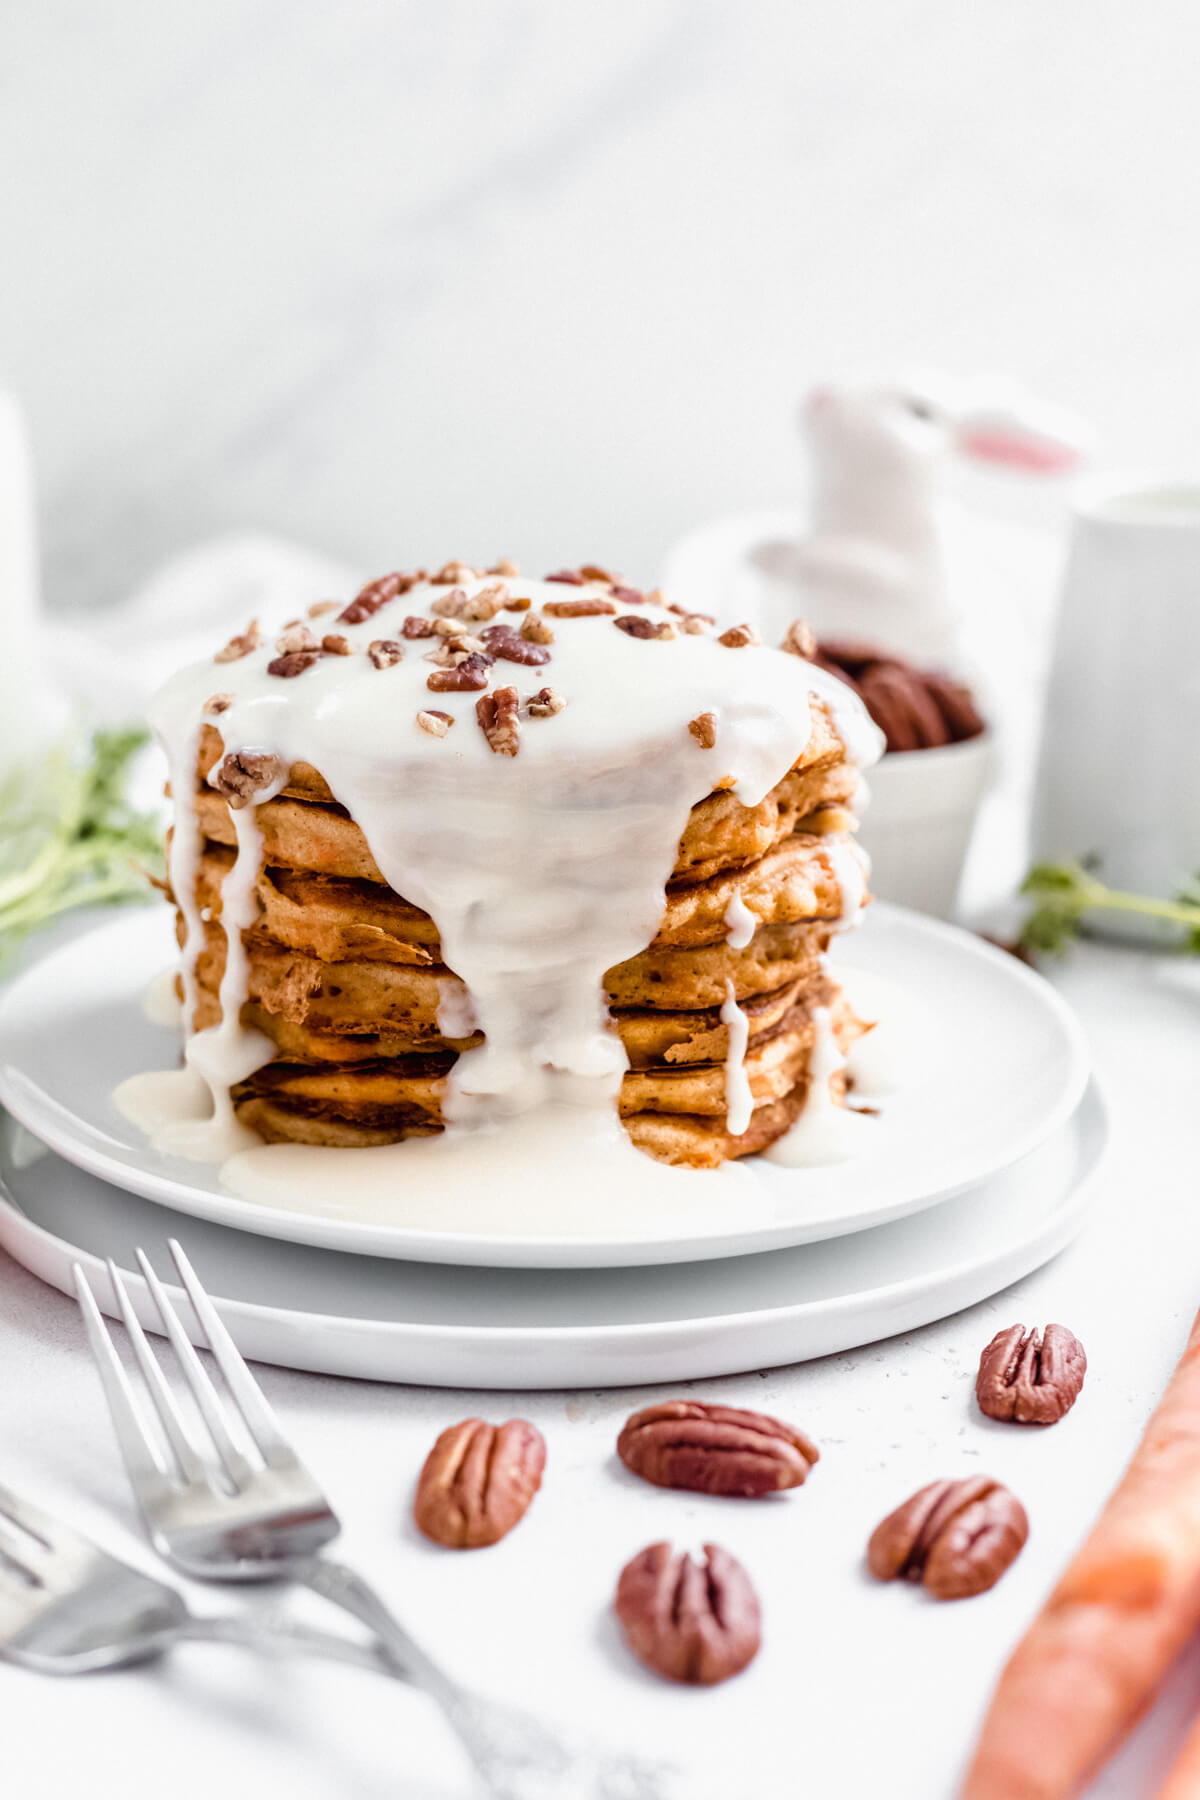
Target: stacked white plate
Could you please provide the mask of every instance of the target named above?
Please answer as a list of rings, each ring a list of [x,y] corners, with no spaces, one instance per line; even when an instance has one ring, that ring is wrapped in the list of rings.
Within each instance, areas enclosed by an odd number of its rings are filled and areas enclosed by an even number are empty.
[[[71,1263],[81,1261],[104,1303],[112,1305],[105,1258],[129,1273],[138,1244],[162,1267],[166,1238],[180,1238],[246,1354],[267,1362],[365,1378],[496,1389],[633,1384],[711,1376],[824,1355],[927,1323],[994,1293],[1055,1255],[1079,1229],[1107,1130],[1079,1025],[1051,987],[1016,961],[965,932],[879,904],[837,958],[906,997],[917,1024],[904,1082],[864,1130],[861,1154],[830,1167],[792,1169],[749,1159],[762,1192],[752,1220],[713,1212],[643,1236],[595,1228],[557,1236],[421,1228],[405,1223],[402,1194],[390,1223],[250,1204],[223,1191],[217,1170],[156,1153],[112,1105],[112,1089],[128,1075],[177,1061],[177,1033],[145,1016],[142,995],[171,957],[170,921],[144,913],[129,913],[42,959],[9,989],[0,1011],[0,1244],[41,1278],[69,1292]],[[128,1281],[147,1326],[156,1318],[139,1276]]]

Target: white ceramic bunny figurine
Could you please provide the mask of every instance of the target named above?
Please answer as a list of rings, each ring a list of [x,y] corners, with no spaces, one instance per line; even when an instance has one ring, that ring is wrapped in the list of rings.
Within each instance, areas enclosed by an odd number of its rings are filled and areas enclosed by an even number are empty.
[[[1035,472],[1056,472],[1073,466],[1082,456],[1085,433],[1076,421],[1033,400],[998,378],[954,389],[946,380],[920,376],[911,382],[856,388],[816,387],[801,410],[812,461],[811,511],[807,536],[760,543],[751,553],[754,564],[770,579],[779,629],[801,612],[821,635],[874,642],[920,660],[943,659],[955,646],[961,607],[949,587],[945,538],[946,508],[940,497],[941,467],[951,450]]]

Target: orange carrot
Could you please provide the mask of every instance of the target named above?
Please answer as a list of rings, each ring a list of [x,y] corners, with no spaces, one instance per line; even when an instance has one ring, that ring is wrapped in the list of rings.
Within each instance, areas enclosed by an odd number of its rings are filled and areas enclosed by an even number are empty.
[[[1169,1773],[1166,1783],[1159,1791],[1158,1800],[1196,1800],[1200,1793],[1200,1724],[1194,1727],[1185,1741],[1181,1752]]]
[[[1200,1315],[1179,1364],[1125,1474],[1083,1546],[1014,1653],[1000,1679],[963,1791],[961,1800],[1067,1800],[1103,1760],[1149,1702],[1156,1684],[1200,1623]],[[1173,1800],[1194,1799],[1195,1791],[1184,1787]]]

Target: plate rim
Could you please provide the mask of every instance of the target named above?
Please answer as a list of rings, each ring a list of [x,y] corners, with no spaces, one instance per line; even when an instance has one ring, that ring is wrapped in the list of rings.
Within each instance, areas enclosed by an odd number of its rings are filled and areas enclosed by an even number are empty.
[[[665,1342],[698,1331],[727,1335],[751,1324],[774,1324],[800,1315],[814,1320],[851,1303],[856,1310],[881,1307],[890,1299],[922,1297],[936,1284],[949,1284],[997,1265],[1017,1249],[1039,1247],[1044,1240],[1069,1242],[1079,1217],[1086,1210],[1111,1137],[1111,1112],[1103,1087],[1093,1073],[1076,1109],[1058,1130],[1078,1129],[1081,1165],[1057,1203],[1027,1236],[978,1260],[959,1263],[858,1291],[850,1298],[835,1296],[747,1311],[716,1313],[684,1320],[662,1320],[609,1324],[530,1326],[451,1324],[363,1318],[211,1295],[226,1321],[284,1322],[290,1330],[329,1328],[363,1338],[384,1337],[396,1343],[462,1342],[480,1345],[500,1337],[512,1349],[550,1344],[579,1345],[623,1339],[631,1335]],[[42,1243],[108,1284],[104,1260],[94,1251],[80,1249],[30,1217],[0,1179],[0,1246],[7,1249],[12,1220]],[[138,1271],[118,1265],[145,1325],[154,1327],[154,1310],[147,1285]],[[164,1280],[164,1288],[181,1309],[186,1322],[191,1313],[186,1294],[177,1284]],[[321,1255],[343,1256],[352,1253],[313,1247]]]
[[[569,1268],[639,1266],[722,1259],[741,1254],[758,1254],[866,1231],[942,1204],[1017,1163],[1062,1127],[1076,1113],[1091,1078],[1091,1059],[1085,1032],[1071,1007],[1046,978],[972,931],[881,900],[871,907],[876,916],[933,941],[991,967],[1053,1017],[1069,1052],[1062,1090],[1053,1108],[1011,1142],[1003,1159],[976,1176],[838,1220],[825,1220],[813,1228],[800,1221],[757,1226],[752,1245],[733,1227],[698,1237],[521,1236],[439,1231],[428,1228],[380,1225],[288,1211],[197,1188],[115,1157],[102,1147],[96,1129],[26,1078],[19,1065],[5,1060],[3,1037],[7,1018],[30,977],[90,939],[128,934],[134,914],[111,919],[56,946],[16,977],[0,998],[0,1104],[52,1151],[98,1178],[177,1213],[262,1236],[338,1252],[413,1261],[514,1268]]]

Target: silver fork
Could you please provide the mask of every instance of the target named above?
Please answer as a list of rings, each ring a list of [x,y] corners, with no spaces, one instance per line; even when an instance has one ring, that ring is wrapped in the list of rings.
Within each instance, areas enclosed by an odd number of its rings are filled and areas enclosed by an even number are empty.
[[[156,1657],[181,1640],[236,1642],[248,1648],[313,1652],[385,1672],[376,1649],[299,1625],[244,1616],[201,1617],[192,1614],[180,1592],[111,1555],[81,1533],[0,1486],[0,1657],[41,1672],[72,1674],[128,1665]]]
[[[525,1800],[568,1793],[576,1800],[665,1800],[666,1770],[633,1757],[568,1746],[538,1721],[463,1690],[430,1658],[372,1588],[354,1571],[317,1555],[340,1531],[340,1524],[317,1481],[298,1458],[178,1242],[170,1240],[171,1254],[192,1310],[244,1426],[254,1455],[239,1447],[230,1411],[195,1352],[169,1296],[141,1248],[137,1262],[208,1438],[207,1445],[196,1441],[137,1319],[124,1279],[110,1258],[108,1275],[162,1436],[148,1430],[83,1270],[77,1263],[72,1271],[92,1350],[134,1492],[153,1543],[164,1559],[194,1578],[217,1581],[284,1580],[301,1583],[352,1614],[373,1631],[390,1666],[436,1700],[495,1800]]]

